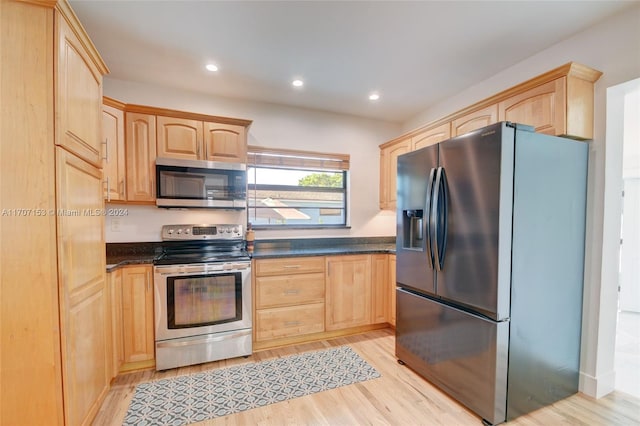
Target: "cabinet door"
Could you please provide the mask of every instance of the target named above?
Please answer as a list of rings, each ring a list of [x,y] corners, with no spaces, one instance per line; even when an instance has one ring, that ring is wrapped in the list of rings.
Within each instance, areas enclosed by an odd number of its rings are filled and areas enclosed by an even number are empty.
[[[102,74],[89,55],[83,45],[62,15],[56,14],[57,43],[55,76],[56,82],[56,144],[64,147],[97,167],[102,167],[103,150],[101,140],[102,102]]]
[[[388,254],[376,254],[371,256],[372,286],[372,313],[371,322],[374,324],[388,322],[389,313],[390,311],[389,283]]]
[[[326,258],[326,308],[325,327],[327,331],[336,330],[351,327],[370,324],[371,318],[371,302],[372,298],[371,285],[371,259],[369,255],[351,255],[349,256],[334,256]]]
[[[7,211],[34,209],[45,214],[16,215],[0,214],[0,425],[64,425],[60,345],[56,239],[56,217],[50,212],[55,210],[55,152],[52,148],[54,137],[54,94],[53,73],[54,47],[53,8],[27,2],[1,1],[0,6],[0,182],[0,210]]]
[[[498,105],[498,116],[500,121],[509,121],[533,126],[536,132],[554,135],[561,135],[566,133],[566,116],[564,106],[566,102],[565,84],[566,78],[562,78],[546,83],[502,101]]]
[[[126,193],[128,201],[155,201],[155,170],[156,148],[156,117],[151,115],[127,112],[125,117],[126,121],[126,137],[125,141],[126,153],[126,182],[127,186]]]
[[[394,326],[396,325],[396,255],[389,255],[389,272],[390,292],[390,308],[389,323]]]
[[[208,122],[204,122],[204,159],[211,161],[220,161],[245,163],[247,160],[247,151],[246,128],[242,126]]]
[[[153,305],[152,266],[136,266],[134,267],[127,267],[123,269],[122,295],[122,315],[123,333],[124,363],[130,363],[155,359],[154,352]]]
[[[450,138],[451,136],[451,124],[448,122],[439,126],[428,129],[411,138],[411,151],[426,147]]]
[[[199,159],[203,158],[202,148],[203,132],[203,125],[201,121],[161,116],[157,116],[157,156],[161,157],[183,159]]]
[[[91,213],[103,208],[102,174],[100,170],[61,148],[56,148],[56,161],[58,252],[61,332],[63,369],[63,381],[66,424],[82,424],[92,418],[99,408],[98,404],[104,397],[109,388],[107,360],[106,312],[104,236],[104,215]]]
[[[122,282],[123,280],[122,269],[118,269],[108,274],[108,283],[110,299],[111,333],[111,347],[110,358],[112,362],[112,378],[117,375],[124,361],[123,332],[122,303]]]
[[[122,201],[126,200],[125,193],[125,144],[124,135],[125,131],[124,112],[120,109],[107,105],[103,105],[103,139],[105,143],[105,148],[106,154],[103,160],[103,170],[105,183],[104,194],[104,198],[108,201]]]
[[[452,121],[451,129],[452,137],[458,136],[486,126],[498,122],[498,105],[495,104],[462,116]]]
[[[380,201],[380,208],[387,210],[396,210],[397,188],[397,160],[398,156],[410,151],[411,143],[411,139],[407,139],[389,146],[381,150]]]

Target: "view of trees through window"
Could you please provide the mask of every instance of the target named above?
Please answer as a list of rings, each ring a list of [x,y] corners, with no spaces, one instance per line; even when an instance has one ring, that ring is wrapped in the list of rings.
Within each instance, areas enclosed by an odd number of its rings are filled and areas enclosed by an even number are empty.
[[[294,168],[248,167],[248,201],[249,206],[248,220],[254,227],[311,227],[346,226],[347,171],[328,171],[306,170]]]

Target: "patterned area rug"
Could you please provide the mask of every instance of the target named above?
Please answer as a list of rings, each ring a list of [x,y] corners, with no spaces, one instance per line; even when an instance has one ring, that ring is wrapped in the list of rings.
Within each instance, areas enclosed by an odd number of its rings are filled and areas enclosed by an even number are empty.
[[[189,375],[143,383],[138,385],[124,420],[124,425],[184,425],[230,414],[314,393],[380,377],[379,373],[348,346],[312,352]]]

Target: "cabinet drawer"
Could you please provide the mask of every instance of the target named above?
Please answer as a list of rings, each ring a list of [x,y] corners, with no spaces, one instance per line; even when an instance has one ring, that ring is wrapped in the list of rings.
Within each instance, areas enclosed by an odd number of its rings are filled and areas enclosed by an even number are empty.
[[[324,257],[314,256],[316,257],[298,257],[288,258],[266,259],[257,259],[255,265],[255,270],[256,276],[275,275],[286,275],[304,273],[324,273],[325,262]]]
[[[324,303],[319,303],[299,306],[285,307],[257,310],[256,313],[256,341],[262,341],[277,338],[281,338],[313,333],[324,331]]]
[[[259,277],[256,278],[256,307],[257,309],[291,305],[297,305],[307,303],[317,303],[324,302],[325,290],[325,275],[322,273],[314,273],[310,274]]]

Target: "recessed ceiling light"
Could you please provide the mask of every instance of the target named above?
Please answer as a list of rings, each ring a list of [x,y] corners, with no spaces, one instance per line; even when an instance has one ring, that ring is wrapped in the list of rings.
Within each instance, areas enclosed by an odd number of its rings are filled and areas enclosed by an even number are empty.
[[[379,100],[380,96],[378,93],[373,93],[369,95],[369,100],[374,101]]]
[[[303,81],[299,79],[296,79],[292,81],[292,85],[295,87],[301,87],[305,84],[304,83]]]
[[[207,64],[206,67],[206,69],[212,72],[214,72],[218,71],[218,67],[216,65],[212,64]]]

